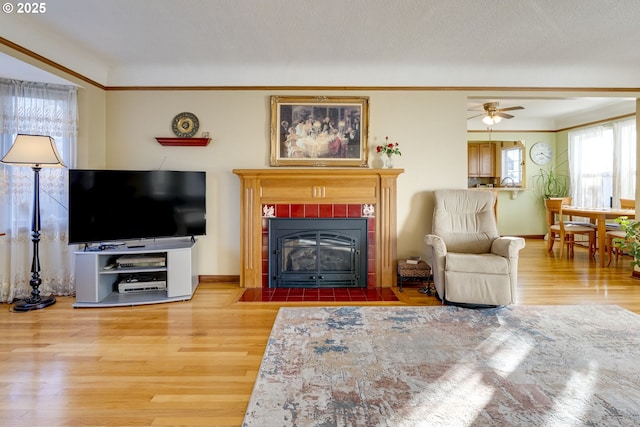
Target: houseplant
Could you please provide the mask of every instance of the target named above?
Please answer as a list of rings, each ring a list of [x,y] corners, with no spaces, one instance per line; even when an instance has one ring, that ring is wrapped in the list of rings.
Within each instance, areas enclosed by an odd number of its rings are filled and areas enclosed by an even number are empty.
[[[615,218],[615,222],[619,223],[621,227],[621,230],[625,232],[625,238],[614,238],[613,243],[626,252],[632,257],[631,264],[634,270],[631,276],[640,280],[640,221],[630,220],[627,216]]]
[[[535,188],[543,197],[545,200],[550,198],[565,197],[569,194],[569,178],[565,175],[561,175],[553,168],[546,169],[542,168],[538,173],[532,177]]]

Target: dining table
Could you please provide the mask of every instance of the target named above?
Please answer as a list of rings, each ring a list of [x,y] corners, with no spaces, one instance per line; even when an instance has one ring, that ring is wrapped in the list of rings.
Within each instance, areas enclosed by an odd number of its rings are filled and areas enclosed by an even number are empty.
[[[601,207],[584,207],[568,205],[562,205],[562,213],[569,216],[587,218],[597,227],[597,247],[599,258],[599,263],[600,267],[605,267],[606,235],[606,220],[621,217],[635,218],[635,209],[628,209]]]

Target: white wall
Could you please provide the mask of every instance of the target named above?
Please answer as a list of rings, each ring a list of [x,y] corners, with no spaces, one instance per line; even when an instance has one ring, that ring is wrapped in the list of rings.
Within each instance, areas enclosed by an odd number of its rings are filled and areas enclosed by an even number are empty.
[[[269,151],[270,95],[315,95],[311,92],[215,91],[141,91],[107,91],[106,168],[155,169],[159,167],[169,170],[203,170],[207,172],[207,236],[200,239],[200,273],[206,275],[239,274],[239,180],[231,171],[235,168],[269,168]],[[332,93],[324,91],[322,95],[370,96],[370,125],[369,132],[370,164],[376,164],[375,146],[387,136],[394,141],[399,141],[403,155],[396,159],[396,167],[406,169],[398,181],[398,253],[400,257],[423,252],[423,234],[431,229],[432,190],[439,188],[465,188],[467,179],[466,154],[466,94],[454,92],[407,92],[387,91],[360,93]],[[153,137],[172,136],[171,123],[174,115],[187,111],[199,117],[200,130],[209,132],[213,140],[208,147],[162,147]],[[100,162],[90,157],[89,163]]]

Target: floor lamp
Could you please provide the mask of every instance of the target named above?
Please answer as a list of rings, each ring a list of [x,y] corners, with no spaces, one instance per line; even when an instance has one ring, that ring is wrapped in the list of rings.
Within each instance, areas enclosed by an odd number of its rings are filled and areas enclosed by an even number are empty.
[[[40,223],[39,188],[39,172],[44,167],[66,167],[57,150],[54,139],[49,136],[18,134],[12,146],[0,162],[17,166],[30,166],[34,172],[34,192],[32,226],[31,234],[33,245],[33,253],[31,269],[32,276],[30,282],[32,288],[31,297],[14,303],[14,311],[22,312],[40,309],[50,306],[56,302],[54,296],[41,297],[39,288],[42,282],[40,275],[39,244],[41,232]]]

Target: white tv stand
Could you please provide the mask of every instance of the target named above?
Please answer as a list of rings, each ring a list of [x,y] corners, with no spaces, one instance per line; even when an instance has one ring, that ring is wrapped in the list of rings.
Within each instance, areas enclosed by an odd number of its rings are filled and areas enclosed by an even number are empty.
[[[84,307],[104,307],[127,306],[190,300],[198,284],[197,253],[195,240],[190,238],[178,238],[174,239],[160,239],[150,240],[134,247],[123,246],[102,250],[75,251],[76,301],[73,306],[77,308]],[[146,276],[166,280],[166,289],[126,293],[118,293],[118,283],[127,278]],[[125,256],[141,256],[164,257],[165,261],[163,266],[141,266],[133,267],[115,266],[118,257]]]

